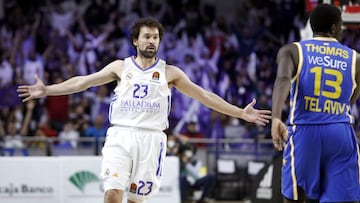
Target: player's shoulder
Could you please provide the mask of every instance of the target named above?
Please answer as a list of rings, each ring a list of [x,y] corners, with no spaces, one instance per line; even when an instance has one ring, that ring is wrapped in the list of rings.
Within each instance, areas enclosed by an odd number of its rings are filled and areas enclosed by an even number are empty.
[[[295,43],[290,43],[282,46],[279,50],[277,56],[278,58],[281,57],[289,55],[296,55],[298,54],[298,50],[297,45],[298,42],[293,42]]]
[[[123,64],[125,60],[123,59],[117,59],[112,62],[112,63],[116,64],[121,65]]]
[[[168,81],[172,81],[182,77],[184,77],[185,73],[178,67],[174,65],[172,65],[166,64],[165,73],[166,71],[166,76],[168,80]]]
[[[118,59],[117,59],[113,61],[108,64],[108,66],[115,67],[113,68],[118,67],[122,67],[124,64],[124,60]]]
[[[122,72],[124,65],[124,61],[119,59],[120,60],[115,60],[106,65],[103,69],[103,71],[107,71],[112,72],[117,74]]]
[[[290,52],[296,50],[297,50],[297,46],[299,45],[299,42],[294,42],[292,43],[286,44],[281,47],[279,51],[280,52]]]
[[[174,65],[168,64],[166,64],[165,67],[166,72],[174,72],[181,71],[180,68]]]

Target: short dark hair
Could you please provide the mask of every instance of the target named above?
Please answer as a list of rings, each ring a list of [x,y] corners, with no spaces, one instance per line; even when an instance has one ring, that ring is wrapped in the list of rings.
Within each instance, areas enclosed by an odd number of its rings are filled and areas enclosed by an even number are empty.
[[[331,32],[331,28],[333,24],[337,25],[340,22],[341,18],[341,12],[339,8],[333,5],[327,4],[320,4],[313,10],[310,16],[310,22],[313,32],[321,32],[326,33]]]
[[[162,25],[159,21],[154,18],[150,17],[145,17],[147,18],[141,18],[135,21],[134,25],[131,27],[130,36],[131,43],[136,39],[138,39],[141,27],[145,26],[148,27],[153,28],[157,28],[159,32],[159,37],[161,41],[162,38],[164,33],[164,29]],[[134,48],[136,48],[135,46]]]

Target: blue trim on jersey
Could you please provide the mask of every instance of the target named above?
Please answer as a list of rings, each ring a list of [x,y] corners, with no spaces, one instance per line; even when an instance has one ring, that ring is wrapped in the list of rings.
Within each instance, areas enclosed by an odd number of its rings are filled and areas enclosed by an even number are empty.
[[[159,175],[161,176],[162,172],[161,167],[162,158],[163,148],[163,142],[161,142],[160,145],[160,152],[158,160],[158,167],[156,172],[156,176],[160,176]]]
[[[169,95],[168,98],[168,111],[167,112],[169,113],[167,113],[169,117],[171,109],[171,104],[172,100],[171,99],[171,95]]]
[[[115,94],[111,100],[111,102],[109,106],[109,110],[108,119],[111,124],[111,122],[112,108],[114,103],[117,101],[118,95]]]
[[[155,67],[160,60],[159,58],[156,58],[156,61],[150,66],[144,69],[139,66],[136,62],[134,58],[134,56],[130,57],[133,63],[136,67],[142,71],[146,71],[151,69]]]

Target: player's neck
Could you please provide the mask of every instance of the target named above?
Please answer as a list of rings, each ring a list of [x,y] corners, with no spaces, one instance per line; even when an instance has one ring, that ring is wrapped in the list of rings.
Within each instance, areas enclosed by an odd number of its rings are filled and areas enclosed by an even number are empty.
[[[134,56],[135,61],[139,67],[142,67],[140,68],[145,69],[151,66],[156,62],[157,58],[157,57],[148,58],[141,56]]]
[[[335,38],[332,34],[328,33],[319,32],[315,33],[313,35],[314,39],[316,37],[324,37],[331,38]]]

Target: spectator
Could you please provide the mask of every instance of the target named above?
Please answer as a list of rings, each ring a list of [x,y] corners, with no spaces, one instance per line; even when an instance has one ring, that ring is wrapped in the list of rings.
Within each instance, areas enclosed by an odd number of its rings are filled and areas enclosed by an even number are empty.
[[[34,107],[35,107],[35,103],[34,101],[30,101],[26,103],[26,112],[20,131],[18,131],[16,125],[16,121],[13,120],[7,123],[3,146],[2,153],[4,155],[9,155],[11,156],[15,154],[16,150],[20,150],[21,151],[23,155],[27,156],[28,155],[28,151],[26,149],[26,145],[23,141],[23,136],[27,136],[29,127]]]
[[[174,134],[173,130],[171,128],[167,128],[169,129],[165,130],[165,134],[167,135],[167,150],[166,155],[174,156],[178,156],[179,148],[184,144],[188,143],[189,138],[183,135],[179,134]]]
[[[213,190],[215,185],[215,178],[213,174],[204,174],[202,170],[203,165],[200,161],[194,158],[196,151],[196,146],[187,144],[182,146],[179,150],[180,166],[180,187],[181,199],[182,203],[188,202],[189,200],[188,198],[190,190],[201,190],[202,192],[200,199],[197,200],[196,203],[204,203],[209,202],[205,199],[209,197]]]
[[[70,99],[68,95],[62,95],[60,96],[52,96],[46,97],[44,105],[50,123],[54,128],[54,129],[58,131],[62,130],[64,123],[69,119]],[[63,81],[63,78],[58,73],[55,79],[55,83],[59,83]]]
[[[44,78],[44,66],[34,49],[29,52],[29,57],[25,60],[23,68],[23,79],[25,83],[30,84],[34,83],[35,81],[36,80],[32,77],[35,73],[36,74],[40,77],[38,78]]]
[[[95,121],[96,117],[100,114],[103,118],[103,127],[107,127],[109,125],[109,121],[104,119],[108,118],[109,107],[111,102],[111,98],[109,96],[109,90],[106,88],[108,87],[104,85],[98,87],[95,93],[89,92],[86,95],[90,101],[91,105],[91,121]]]
[[[14,71],[9,62],[5,57],[6,57],[6,51],[0,48],[0,88],[3,87],[5,87],[11,85],[13,82]]]
[[[104,120],[105,118],[100,114],[96,116],[93,122],[93,124],[86,128],[85,126],[85,128],[84,137],[95,138],[95,155],[99,155],[99,144],[100,138],[104,138],[106,135],[107,126],[106,128],[104,125]],[[84,144],[85,146],[89,146],[89,145],[86,141]]]
[[[182,134],[190,139],[193,138],[197,138],[201,139],[206,137],[204,135],[199,129],[199,127],[198,123],[194,121],[187,122],[185,132],[182,133]],[[205,143],[202,143],[200,142],[195,145],[200,148],[201,148],[205,147]]]
[[[97,115],[94,120],[93,124],[86,128],[85,133],[84,132],[85,137],[92,137],[96,138],[105,137],[106,133],[106,127],[104,127],[104,117],[101,115]]]
[[[59,136],[59,144],[56,146],[60,147],[71,148],[76,149],[78,145],[79,134],[80,133],[75,130],[72,122],[71,121],[67,121],[64,125],[62,131],[60,131]]]
[[[83,135],[85,131],[87,125],[90,121],[90,117],[88,113],[86,112],[85,107],[82,103],[76,103],[73,108],[74,108],[71,112],[69,116],[70,118],[73,122],[75,128],[79,133],[80,131],[80,135]]]
[[[55,3],[57,4],[53,5],[51,0],[46,0],[47,7],[49,10],[50,24],[52,28],[58,32],[62,36],[66,35],[66,30],[71,26],[74,24],[75,20],[74,21],[75,15],[75,11],[69,11],[65,10],[63,5],[60,1]]]

